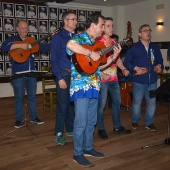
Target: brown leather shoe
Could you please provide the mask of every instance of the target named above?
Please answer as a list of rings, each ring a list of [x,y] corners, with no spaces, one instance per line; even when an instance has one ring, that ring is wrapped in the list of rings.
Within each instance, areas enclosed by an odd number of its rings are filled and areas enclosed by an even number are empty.
[[[157,131],[157,129],[153,124],[149,124],[151,125],[146,126],[146,128],[153,132]]]
[[[136,129],[140,128],[139,127],[138,123],[132,123],[132,129],[136,130]]]

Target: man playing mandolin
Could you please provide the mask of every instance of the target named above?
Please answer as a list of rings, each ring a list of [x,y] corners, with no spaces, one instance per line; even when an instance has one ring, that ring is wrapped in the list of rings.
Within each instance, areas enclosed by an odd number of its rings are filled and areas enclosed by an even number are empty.
[[[98,100],[100,88],[100,71],[99,67],[95,72],[91,73],[79,72],[76,69],[74,64],[72,62],[71,69],[71,78],[70,97],[70,101],[74,101],[75,107],[75,116],[73,132],[74,149],[73,156],[74,161],[75,161],[81,165],[86,167],[93,166],[84,156],[92,156],[98,158],[104,157],[104,154],[96,151],[93,147],[93,138],[94,126],[97,120],[97,116]],[[91,48],[95,43],[95,39],[101,36],[103,32],[104,22],[104,17],[97,13],[93,13],[95,14],[90,15],[86,21],[86,26],[87,30],[80,34],[76,34],[67,44],[67,52],[70,56],[74,53],[81,54],[85,56],[85,60],[89,60],[89,63],[93,63],[92,60],[95,61],[101,60],[102,56],[100,56],[100,52],[96,52],[84,47],[83,45],[87,45]],[[119,54],[121,50],[120,44],[118,47],[114,47],[114,54],[112,60],[115,60]],[[83,57],[82,55],[77,58]]]
[[[36,98],[37,78],[35,77],[21,77],[12,80],[12,85],[14,90],[15,108],[15,128],[19,128],[22,126],[24,110],[23,104],[24,94],[24,92],[26,88],[28,99],[28,106],[30,118],[31,123],[41,124],[45,123],[39,119],[38,116],[36,109]],[[28,31],[28,25],[26,21],[24,20],[18,20],[16,28],[18,35],[14,36],[12,36],[6,40],[2,43],[2,50],[7,51],[16,50],[14,49],[18,50],[22,49],[26,51],[29,47],[29,45],[30,44],[22,42],[27,38],[27,39],[30,37],[27,37]],[[27,60],[23,62],[12,60],[12,74],[14,74],[17,72],[27,71],[31,70],[35,70],[34,59],[32,55],[30,55]],[[45,52],[46,51],[50,50],[50,44],[47,45],[39,44],[40,50]],[[13,43],[17,41],[19,43]]]

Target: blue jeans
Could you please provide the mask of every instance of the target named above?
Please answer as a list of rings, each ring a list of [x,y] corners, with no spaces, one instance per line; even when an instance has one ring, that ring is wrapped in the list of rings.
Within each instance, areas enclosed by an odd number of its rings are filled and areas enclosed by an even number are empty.
[[[99,99],[98,112],[97,123],[99,131],[100,130],[105,129],[104,124],[104,106],[105,108],[108,92],[109,91],[112,103],[112,116],[114,127],[117,128],[121,127],[120,114],[120,109],[121,101],[120,92],[119,83],[117,82],[104,82],[106,83],[101,83],[100,95]]]
[[[75,156],[84,154],[83,153],[83,149],[86,150],[91,150],[93,147],[93,139],[94,125],[96,124],[97,118],[97,113],[98,99],[91,98],[93,99],[87,98],[80,98],[82,99],[77,99],[74,101],[75,105],[75,116],[73,132],[74,154]]]
[[[55,131],[55,135],[60,132],[64,133],[64,124],[66,127],[66,131],[69,132],[73,132],[73,123],[75,114],[74,111],[74,102],[70,102],[69,100],[70,96],[70,85],[71,75],[69,71],[63,70],[62,73],[63,78],[65,81],[67,85],[67,88],[65,89],[61,89],[59,86],[58,81],[56,78],[57,95],[57,99],[56,120]]]
[[[149,95],[149,91],[154,90],[157,88],[157,83],[149,84],[141,84],[134,82],[132,84],[133,89],[133,93],[132,110],[132,123],[138,123],[141,116],[141,105],[143,98],[144,97],[145,97],[146,103],[146,110],[145,121],[145,125],[147,126],[154,123],[154,115],[156,107],[156,98],[150,98]]]
[[[37,82],[37,78],[33,77],[20,77],[22,78],[17,78],[12,80],[12,84],[14,91],[14,96],[15,104],[14,102],[15,108],[15,120],[17,121],[21,121],[23,120],[24,110],[23,102],[25,93],[25,88],[27,92],[27,98],[29,114],[31,120],[32,120],[37,117],[36,104],[36,98]]]

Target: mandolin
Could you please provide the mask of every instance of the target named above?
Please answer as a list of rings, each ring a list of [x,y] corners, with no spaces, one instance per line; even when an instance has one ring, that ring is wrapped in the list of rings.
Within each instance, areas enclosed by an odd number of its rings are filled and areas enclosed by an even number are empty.
[[[91,74],[95,72],[99,66],[107,63],[107,59],[106,54],[112,51],[113,51],[113,47],[118,45],[118,43],[117,43],[111,46],[107,47],[101,42],[96,42],[95,44],[91,46],[89,45],[82,45],[83,47],[88,49],[92,51],[99,52],[101,57],[98,61],[93,61],[91,58],[81,54],[75,53],[72,57],[72,61],[77,71],[80,73],[84,72],[88,74]],[[129,45],[129,39],[125,39],[119,43],[121,46],[122,47],[128,43]]]
[[[35,40],[35,38],[33,37],[28,37],[24,39],[26,40],[22,41],[15,41],[11,43],[15,44],[19,44],[28,43],[28,49],[26,50],[20,48],[12,50],[9,51],[10,56],[14,59],[13,60],[19,63],[23,63],[24,62],[29,58],[30,54],[38,52],[39,48],[38,42],[39,43],[43,40],[52,35],[51,34],[51,33],[47,35],[40,38],[41,39]],[[56,33],[60,30],[58,29],[57,29],[52,32]]]

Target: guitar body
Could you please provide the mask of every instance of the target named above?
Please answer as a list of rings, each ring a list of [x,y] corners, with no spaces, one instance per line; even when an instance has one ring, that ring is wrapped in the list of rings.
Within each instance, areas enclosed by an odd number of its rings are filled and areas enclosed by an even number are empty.
[[[16,62],[21,63],[25,62],[29,57],[31,53],[35,53],[38,52],[39,48],[39,46],[40,45],[36,44],[33,46],[31,47],[33,48],[25,50],[20,48],[21,49],[17,49],[11,50],[9,51],[10,55]],[[26,37],[24,41],[14,41],[13,44],[20,44],[27,43],[29,44],[35,41],[35,38],[31,37]]]
[[[91,74],[95,72],[100,65],[106,64],[107,60],[106,55],[103,55],[100,60],[96,61],[93,61],[89,56],[90,60],[90,63],[88,60],[86,56],[81,54],[75,54],[72,56],[72,60],[75,67],[77,71],[81,73],[84,72],[88,74]],[[92,51],[100,51],[100,50],[105,48],[105,45],[101,42],[96,42],[95,44],[91,46],[89,45],[82,45],[83,47]]]

